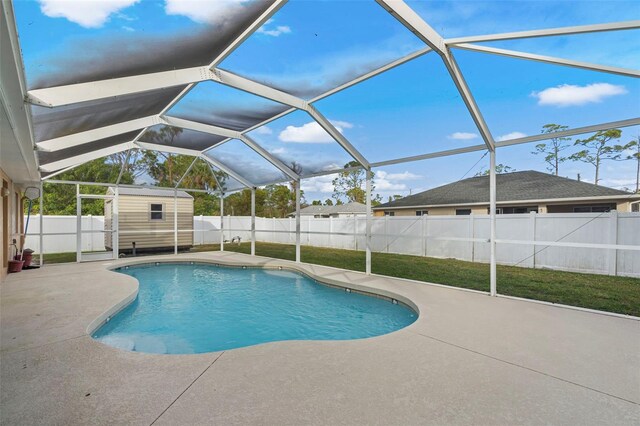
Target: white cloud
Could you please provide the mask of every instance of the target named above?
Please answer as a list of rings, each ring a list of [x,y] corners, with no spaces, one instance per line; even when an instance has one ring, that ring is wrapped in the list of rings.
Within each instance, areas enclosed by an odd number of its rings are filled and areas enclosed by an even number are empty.
[[[279,155],[284,154],[287,152],[285,148],[279,147],[281,148],[276,148],[269,151],[272,154]]]
[[[59,0],[38,0],[40,5],[41,12],[45,15],[54,18],[64,18],[83,27],[90,28],[94,28],[101,27],[109,18],[113,14],[134,4],[141,0],[87,0],[81,1]]]
[[[382,170],[378,170],[375,174],[375,179],[381,179],[394,180],[398,181],[415,180],[423,177],[407,171],[400,173],[389,173]]]
[[[307,193],[322,193],[329,194],[333,193],[334,189],[332,182],[336,175],[327,175],[325,176],[320,176],[302,180],[301,189]]]
[[[474,139],[478,137],[478,135],[474,133],[464,132],[456,132],[446,137],[449,139],[460,140],[467,140]]]
[[[312,122],[306,123],[299,127],[293,126],[287,126],[279,135],[279,139],[284,142],[301,143],[330,143],[334,141],[330,135],[316,122]],[[345,130],[343,129],[352,128],[354,124],[342,121],[330,121],[341,134]]]
[[[510,133],[500,136],[496,138],[496,141],[501,141],[513,139],[526,137],[527,135],[521,132],[515,131]]]
[[[291,33],[291,30],[289,26],[276,26],[275,29],[271,28],[267,28],[269,24],[273,23],[273,19],[270,19],[255,32],[274,37],[277,37],[283,34]]]
[[[255,130],[257,134],[265,135],[269,135],[273,133],[272,129],[265,125],[260,127]]]
[[[196,22],[206,23],[214,25],[221,25],[228,21],[228,19],[242,11],[246,2],[245,0],[217,0],[213,1],[191,0],[165,0],[165,13],[169,15],[180,15],[185,16]]]
[[[618,95],[626,94],[628,90],[623,86],[606,83],[595,83],[584,86],[570,85],[566,84],[545,89],[539,92],[532,92],[531,96],[538,98],[538,105],[551,105],[560,107],[575,106],[580,106],[589,103],[596,103],[600,102],[605,98]]]
[[[129,26],[122,26],[122,30],[123,29],[126,31],[131,32],[135,32],[135,29]]]

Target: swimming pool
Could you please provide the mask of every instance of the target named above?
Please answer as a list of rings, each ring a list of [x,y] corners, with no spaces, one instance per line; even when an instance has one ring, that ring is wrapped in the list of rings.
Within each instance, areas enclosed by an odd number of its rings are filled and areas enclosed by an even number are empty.
[[[136,300],[93,333],[94,338],[108,345],[131,351],[176,354],[211,352],[275,341],[292,340],[340,340],[370,337],[385,334],[402,328],[416,321],[417,313],[405,306],[387,299],[378,298],[324,285],[293,271],[229,267],[207,264],[161,263],[160,264],[133,266],[115,270],[135,277],[139,282],[139,292]]]

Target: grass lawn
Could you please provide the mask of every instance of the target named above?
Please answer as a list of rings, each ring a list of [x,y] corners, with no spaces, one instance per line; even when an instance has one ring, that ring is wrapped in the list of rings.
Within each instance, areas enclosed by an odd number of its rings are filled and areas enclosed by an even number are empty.
[[[640,316],[640,279],[634,278],[546,270],[497,265],[497,282],[498,292],[502,294],[631,315]],[[449,259],[442,259],[383,253],[372,253],[372,272],[377,274],[442,284],[485,291],[489,291],[489,265]],[[301,246],[301,257],[303,262],[328,266],[357,271],[365,271],[365,252],[357,251]],[[290,245],[258,242],[256,246],[256,254],[261,256],[291,260],[295,260],[295,245]],[[75,262],[75,252],[45,255],[45,263]],[[246,242],[239,246],[230,244],[225,244],[225,250],[250,254],[250,244]],[[190,251],[195,252],[219,250],[219,245],[196,246]]]

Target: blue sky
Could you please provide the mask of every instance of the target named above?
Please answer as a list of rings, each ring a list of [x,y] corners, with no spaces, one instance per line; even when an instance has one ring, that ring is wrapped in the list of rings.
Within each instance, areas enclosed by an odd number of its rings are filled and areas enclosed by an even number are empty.
[[[373,1],[291,1],[222,63],[221,67],[308,99],[379,66],[420,48],[424,45]],[[65,58],[73,57],[74,67],[86,60],[94,65],[104,45],[117,39],[119,55],[135,54],[139,41],[170,40],[211,28],[222,31],[229,20],[247,6],[247,2],[236,0],[210,2],[165,0],[124,0],[81,2],[66,0],[14,1],[28,80],[31,84],[52,73],[65,71]],[[314,104],[371,162],[483,143],[439,57],[431,53]],[[545,123],[556,123],[572,127],[636,117],[640,114],[640,82],[636,79],[454,49],[457,60],[495,139],[538,134]],[[444,37],[451,37],[640,19],[640,3],[617,1],[536,1],[532,2],[512,1],[411,1],[407,2]],[[250,133],[282,161],[299,163],[308,173],[348,162],[351,158],[313,123],[306,113],[294,112]],[[640,68],[640,30],[487,43],[491,46],[629,68]],[[481,152],[376,169],[377,191],[385,198],[392,194],[408,194],[470,176],[489,164]],[[255,122],[267,112],[283,106],[208,82],[201,84],[170,112],[175,115],[216,124],[240,125]],[[532,155],[535,143],[498,150],[497,161],[519,170],[546,170],[542,157]],[[239,143],[220,148],[219,156],[238,170],[254,177],[269,166],[241,148]],[[601,184],[619,188],[635,186],[635,164],[631,161],[604,163]],[[303,185],[308,200],[330,197],[331,176],[306,180]],[[560,175],[593,181],[594,166],[574,162],[562,164]],[[640,134],[638,127],[623,129],[622,143]]]

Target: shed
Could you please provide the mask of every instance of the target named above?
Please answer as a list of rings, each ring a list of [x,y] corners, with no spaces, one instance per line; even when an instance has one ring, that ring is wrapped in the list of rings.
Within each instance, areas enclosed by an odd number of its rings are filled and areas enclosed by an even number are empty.
[[[120,187],[118,193],[118,209],[119,213],[118,224],[119,235],[118,246],[120,252],[131,252],[135,241],[136,250],[144,251],[174,249],[174,191],[148,188],[134,188]],[[193,216],[194,210],[193,197],[184,191],[177,191],[178,231],[193,230]],[[193,244],[193,232],[178,232],[178,249],[189,249]],[[105,203],[105,230],[113,228],[113,199],[107,199]],[[112,232],[105,232],[105,246],[109,249],[113,249]],[[107,195],[115,195],[115,189],[111,187],[107,190]]]

